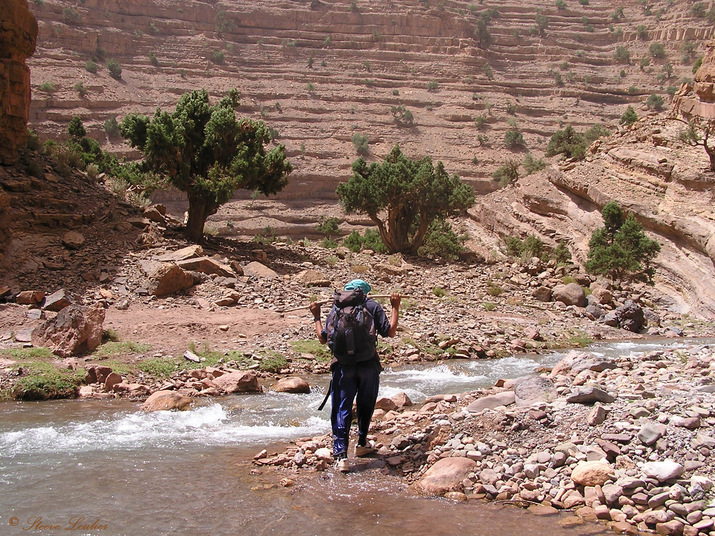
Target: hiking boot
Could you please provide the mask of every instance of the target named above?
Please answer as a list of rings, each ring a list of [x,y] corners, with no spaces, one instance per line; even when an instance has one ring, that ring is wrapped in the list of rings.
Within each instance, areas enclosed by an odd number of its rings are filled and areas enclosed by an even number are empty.
[[[342,458],[336,459],[335,464],[335,468],[339,471],[344,473],[349,472],[349,468],[350,470],[348,459],[346,457]]]
[[[356,444],[355,449],[355,457],[362,457],[367,456],[377,451],[373,442],[370,442],[365,445]]]

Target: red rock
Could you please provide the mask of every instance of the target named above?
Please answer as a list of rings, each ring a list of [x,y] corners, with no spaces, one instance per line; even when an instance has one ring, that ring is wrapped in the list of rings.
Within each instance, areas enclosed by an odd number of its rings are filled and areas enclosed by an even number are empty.
[[[311,391],[309,384],[301,378],[297,377],[288,377],[280,380],[275,384],[274,389],[276,392],[295,393],[310,393]]]
[[[222,392],[228,394],[240,392],[262,392],[256,373],[252,371],[235,371],[223,375],[214,379],[214,385]]]
[[[450,457],[446,458],[442,458],[433,465],[415,485],[418,489],[427,494],[440,496],[451,491],[461,491],[463,486],[464,479],[468,477],[469,473],[474,471],[477,466],[476,462],[470,459],[461,457]]]
[[[187,410],[192,403],[192,399],[173,391],[157,391],[148,398],[141,407],[142,411],[148,412],[177,409],[178,410]]]

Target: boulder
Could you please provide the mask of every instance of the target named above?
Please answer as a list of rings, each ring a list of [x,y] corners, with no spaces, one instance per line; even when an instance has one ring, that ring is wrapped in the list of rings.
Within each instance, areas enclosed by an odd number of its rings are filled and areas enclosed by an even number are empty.
[[[203,248],[199,245],[192,245],[172,252],[168,252],[156,257],[156,260],[162,263],[167,262],[177,262],[183,260],[201,256],[203,255]]]
[[[280,379],[275,385],[273,389],[277,392],[294,393],[310,393],[311,391],[309,384],[303,379],[299,377],[289,377]]]
[[[552,289],[552,300],[561,302],[568,306],[573,305],[580,307],[586,307],[588,304],[584,289],[577,283],[571,283],[564,285],[558,285]]]
[[[375,404],[375,409],[380,409],[386,412],[396,410],[398,406],[391,398],[384,397],[380,397]]]
[[[213,380],[214,386],[222,392],[228,394],[242,392],[250,392],[257,393],[263,391],[259,384],[257,374],[253,371],[235,371],[223,375]]]
[[[186,271],[193,271],[211,275],[218,275],[224,277],[231,277],[235,275],[230,267],[219,262],[209,257],[203,256],[204,257],[199,257],[182,260],[176,262],[177,266]]]
[[[45,294],[43,291],[33,290],[29,290],[27,291],[23,291],[17,294],[15,298],[15,303],[22,305],[38,305],[45,298]]]
[[[62,357],[68,357],[83,351],[91,351],[101,344],[105,314],[105,309],[98,304],[90,308],[77,305],[71,305],[63,309],[52,319],[46,321],[34,331],[33,336],[39,339],[43,344],[53,347],[53,352]]]
[[[665,482],[677,478],[683,474],[684,468],[682,465],[671,460],[667,460],[662,462],[648,462],[643,465],[642,471],[645,476],[656,479],[659,482]]]
[[[328,277],[320,271],[309,269],[301,272],[295,276],[295,280],[299,283],[307,287],[330,287],[332,283]]]
[[[635,333],[639,333],[645,325],[645,315],[643,309],[632,300],[626,300],[626,302],[615,310],[605,315],[603,322],[608,325],[614,327],[618,327]]]
[[[552,290],[545,286],[540,286],[533,291],[532,295],[537,301],[546,302],[551,301],[552,294]]]
[[[510,405],[515,403],[516,400],[514,391],[506,391],[504,392],[479,398],[470,404],[464,409],[471,413],[477,413],[486,409],[493,409],[497,407]]]
[[[525,406],[538,403],[551,401],[554,384],[547,378],[535,375],[517,379],[514,386],[515,403],[520,406]]]
[[[244,275],[249,276],[256,277],[260,279],[273,279],[279,277],[277,273],[273,270],[261,263],[256,261],[252,261],[245,266],[243,268]]]
[[[60,289],[50,295],[45,297],[44,305],[41,307],[45,310],[56,312],[58,312],[62,309],[68,306],[72,303],[67,293],[64,289]]]
[[[76,231],[69,231],[63,235],[62,239],[62,243],[65,247],[69,249],[76,250],[81,249],[85,242],[84,236],[80,233]]]
[[[590,461],[580,463],[572,470],[571,477],[574,483],[585,486],[602,486],[609,480],[613,479],[615,475],[615,470],[610,464],[602,460]]]
[[[468,478],[469,473],[474,471],[477,466],[476,462],[468,458],[460,457],[447,457],[439,460],[432,466],[416,484],[417,489],[427,494],[440,496],[453,491],[461,491],[463,488],[463,481]]]
[[[396,405],[399,408],[411,406],[413,405],[413,403],[407,394],[403,392],[400,392],[390,398]]]
[[[167,296],[187,289],[193,286],[194,282],[193,276],[188,272],[184,270],[174,263],[163,263],[153,270],[149,276],[148,290],[150,294],[160,297]]]
[[[148,412],[170,410],[174,410],[174,409],[183,411],[188,409],[192,403],[192,399],[186,396],[180,394],[174,391],[156,391],[142,404],[141,411]]]
[[[593,404],[597,402],[608,403],[615,401],[615,397],[595,385],[581,386],[576,392],[566,398],[568,403]]]

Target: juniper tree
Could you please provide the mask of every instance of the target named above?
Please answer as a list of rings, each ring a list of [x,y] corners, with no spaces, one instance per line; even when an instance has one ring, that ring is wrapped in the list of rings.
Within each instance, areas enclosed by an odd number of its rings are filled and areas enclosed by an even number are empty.
[[[220,206],[230,200],[236,189],[256,190],[266,195],[277,193],[287,184],[287,176],[292,170],[283,145],[278,145],[267,151],[266,147],[272,141],[269,127],[262,122],[249,119],[237,119],[235,111],[239,101],[237,90],[233,90],[216,104],[210,104],[208,92],[204,89],[183,94],[173,113],[157,109],[153,118],[138,114],[129,114],[121,122],[121,134],[143,153],[145,168],[162,176],[172,185],[187,194],[189,204],[186,236],[195,243],[202,240],[205,221],[210,215],[215,214]]]
[[[457,175],[449,175],[440,161],[435,166],[429,156],[414,160],[407,158],[396,145],[382,163],[368,164],[361,156],[352,165],[353,175],[351,179],[338,185],[336,192],[345,212],[366,214],[375,224],[385,245],[390,252],[417,253],[434,221],[458,215],[474,204],[474,194],[472,188],[461,181]]]

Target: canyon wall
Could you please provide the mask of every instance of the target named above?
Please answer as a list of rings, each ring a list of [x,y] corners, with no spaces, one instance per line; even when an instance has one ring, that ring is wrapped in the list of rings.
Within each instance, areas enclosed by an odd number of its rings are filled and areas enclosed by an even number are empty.
[[[30,98],[30,72],[25,60],[34,53],[38,31],[38,25],[25,0],[1,0],[0,5],[0,164],[7,164],[17,161],[17,149],[26,140],[26,126],[29,114]]]

